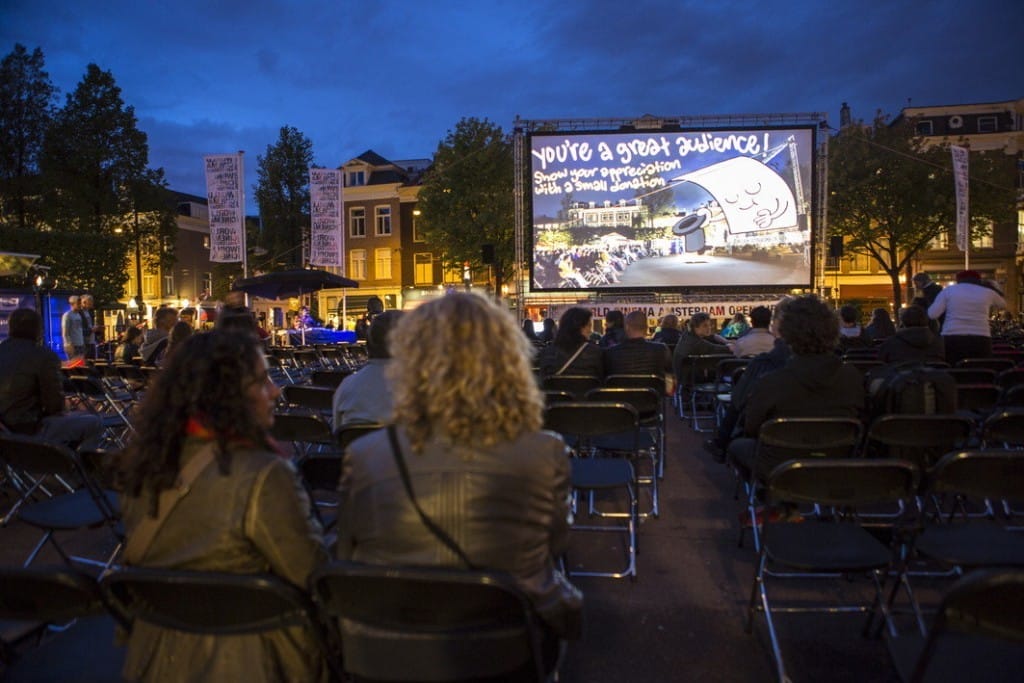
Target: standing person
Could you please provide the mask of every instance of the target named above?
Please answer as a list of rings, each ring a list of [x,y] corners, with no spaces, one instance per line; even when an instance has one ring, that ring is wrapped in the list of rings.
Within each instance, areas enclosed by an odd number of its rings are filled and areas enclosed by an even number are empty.
[[[604,348],[608,348],[616,345],[625,340],[624,319],[624,314],[619,310],[611,310],[606,313],[604,321],[605,328],[605,332],[600,342],[600,346]]]
[[[69,361],[84,356],[85,348],[85,335],[83,327],[83,319],[81,313],[81,302],[79,296],[73,295],[68,298],[70,309],[63,314],[61,320],[61,331],[64,351]]]
[[[312,515],[309,500],[291,463],[276,451],[268,436],[280,390],[272,383],[256,336],[238,331],[216,330],[191,336],[167,360],[167,365],[145,396],[136,421],[136,433],[125,454],[122,507],[127,539],[123,561],[129,565],[180,570],[242,573],[272,573],[304,589],[312,572],[327,560],[321,529]],[[327,677],[323,659],[313,638],[302,627],[290,626],[269,633],[220,636],[165,629],[138,620],[129,634],[123,676],[129,681],[325,681]],[[173,503],[160,498],[186,475],[191,480]],[[145,525],[158,524],[147,545],[143,540]]]
[[[912,281],[921,294],[925,299],[927,304],[926,308],[930,307],[934,302],[938,295],[943,289],[940,285],[932,281],[928,273],[920,272],[913,276]]]
[[[570,307],[561,315],[554,341],[540,350],[536,360],[542,378],[554,375],[585,375],[603,379],[605,375],[602,352],[601,348],[591,341],[593,330],[593,315],[591,310],[581,307]]]
[[[624,374],[666,376],[673,379],[672,359],[667,346],[659,342],[647,341],[646,336],[648,327],[646,312],[637,310],[625,315],[625,341],[603,351],[604,368],[607,375]]]
[[[557,637],[576,637],[583,595],[559,573],[555,559],[564,552],[568,540],[569,462],[565,445],[558,435],[542,430],[543,397],[530,370],[530,345],[511,317],[492,300],[469,293],[451,293],[406,313],[392,333],[390,347],[394,358],[389,372],[395,393],[394,425],[351,442],[345,454],[340,489],[337,553],[341,559],[384,565],[475,567],[509,572],[532,602],[548,630],[545,650],[550,656],[557,652]],[[459,546],[461,557],[425,524],[412,501],[413,496],[425,515]],[[409,494],[403,484],[400,461],[407,471]]]
[[[95,318],[94,299],[92,295],[88,293],[84,293],[80,298],[80,312],[83,322],[84,354],[87,359],[93,359],[97,358],[97,346],[101,339],[102,326],[96,324]]]
[[[393,405],[391,382],[386,372],[392,361],[388,346],[391,331],[402,315],[401,311],[391,310],[376,315],[368,328],[366,346],[368,360],[359,370],[344,379],[333,394],[333,429],[337,430],[344,425],[358,423],[384,423],[390,420]]]
[[[928,309],[928,316],[933,319],[945,316],[941,331],[945,348],[946,360],[952,367],[962,358],[983,358],[992,356],[991,331],[989,321],[991,309],[1005,309],[1006,303],[1001,292],[989,283],[982,280],[978,271],[966,270],[956,274],[956,283],[942,290]]]
[[[13,432],[34,435],[48,442],[86,449],[96,448],[99,444],[102,431],[101,417],[85,411],[65,412],[60,360],[54,352],[42,346],[42,319],[34,309],[22,308],[12,312],[8,320],[9,337],[0,344],[0,421]]]

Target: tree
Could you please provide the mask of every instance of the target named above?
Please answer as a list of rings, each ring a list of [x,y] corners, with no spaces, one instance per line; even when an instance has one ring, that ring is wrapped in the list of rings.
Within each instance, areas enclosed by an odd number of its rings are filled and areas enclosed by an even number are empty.
[[[142,278],[143,267],[149,270],[170,268],[174,264],[177,227],[176,213],[173,206],[173,198],[168,189],[163,169],[147,170],[125,188],[123,222],[121,233],[128,236],[134,258],[137,292],[128,294],[135,297],[139,306],[143,305]]]
[[[56,116],[45,137],[40,165],[47,193],[46,202],[48,222],[53,227],[71,232],[109,234],[122,224],[125,189],[140,179],[146,170],[148,155],[147,136],[138,129],[133,107],[125,105],[111,73],[89,63],[86,74]]]
[[[306,242],[304,238],[309,221],[309,169],[313,161],[312,142],[294,127],[285,126],[280,129],[278,141],[273,145],[268,145],[264,156],[258,156],[258,183],[255,187],[255,196],[259,207],[263,233],[259,242],[272,256],[269,269],[293,268],[301,266]]]
[[[46,130],[53,117],[57,90],[50,81],[48,73],[44,69],[44,55],[38,47],[30,54],[22,44],[16,44],[13,51],[0,62],[0,220],[11,220],[17,227],[26,228],[36,223],[39,206],[38,162]]]
[[[870,255],[891,278],[895,307],[903,304],[899,276],[919,251],[942,232],[955,224],[955,196],[949,148],[944,145],[927,146],[924,139],[916,135],[913,120],[903,120],[891,125],[880,113],[870,126],[859,123],[845,126],[829,143],[828,198],[828,222],[830,234],[846,237],[845,245],[851,252]],[[992,223],[1009,220],[1014,204],[1009,158],[1000,152],[971,155],[970,180],[971,236],[985,235]]]
[[[421,214],[416,226],[426,241],[440,251],[442,266],[448,269],[461,268],[466,261],[472,266],[483,267],[482,246],[489,243],[494,249],[494,270],[496,291],[501,291],[501,283],[508,280],[514,269],[515,260],[514,191],[514,164],[511,138],[498,126],[485,119],[463,118],[437,147],[431,168],[425,176],[417,201]]]

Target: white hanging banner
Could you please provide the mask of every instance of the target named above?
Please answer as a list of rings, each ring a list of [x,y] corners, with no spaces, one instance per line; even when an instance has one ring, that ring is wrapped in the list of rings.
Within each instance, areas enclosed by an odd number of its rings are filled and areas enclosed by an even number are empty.
[[[330,266],[342,268],[344,264],[342,181],[341,171],[337,169],[310,168],[310,199],[311,219],[310,242],[310,264],[318,266]]]
[[[229,154],[205,155],[204,160],[209,214],[210,236],[210,262],[245,262],[244,199],[243,188],[244,178],[241,153]]]
[[[962,251],[967,251],[969,243],[969,190],[968,149],[960,146],[951,146],[954,179],[956,196],[956,239],[957,247]]]

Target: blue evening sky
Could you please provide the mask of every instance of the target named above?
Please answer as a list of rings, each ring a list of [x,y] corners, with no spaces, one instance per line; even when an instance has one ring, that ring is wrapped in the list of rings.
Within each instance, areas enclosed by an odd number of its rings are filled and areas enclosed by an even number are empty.
[[[785,112],[825,112],[834,127],[842,101],[850,104],[855,118],[871,119],[877,109],[894,116],[902,107],[1009,100],[1024,97],[1020,40],[1024,32],[1024,3],[1020,0],[937,0],[743,1],[731,0],[581,0],[449,1],[345,0],[297,2],[282,0],[0,0],[0,51],[8,55],[16,43],[43,50],[51,78],[63,96],[73,90],[91,62],[112,73],[149,139],[151,166],[164,168],[172,189],[205,195],[201,155],[244,150],[250,213],[257,157],[276,141],[280,126],[294,126],[312,140],[316,165],[337,166],[370,148],[389,159],[426,158],[461,117],[487,118],[510,131],[515,119],[608,118]]]

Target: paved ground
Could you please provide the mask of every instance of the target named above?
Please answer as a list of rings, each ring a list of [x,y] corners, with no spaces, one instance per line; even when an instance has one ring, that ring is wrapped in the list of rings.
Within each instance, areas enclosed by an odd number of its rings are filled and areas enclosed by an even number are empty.
[[[736,546],[738,503],[732,499],[734,480],[726,467],[715,463],[699,448],[704,435],[697,435],[675,417],[670,417],[666,476],[662,486],[662,517],[642,522],[640,534],[639,579],[635,582],[597,578],[575,579],[586,595],[586,636],[571,648],[562,679],[569,683],[711,681],[770,681],[774,679],[763,616],[758,615],[752,635],[743,631],[755,557],[749,541],[743,549]],[[860,638],[861,615],[780,615],[777,620],[792,681],[896,681],[883,641]],[[38,534],[16,523],[0,531],[0,561],[21,563]],[[615,536],[588,534],[574,537],[575,560],[616,556]],[[92,532],[73,541],[72,550],[83,550],[107,543],[101,532]],[[863,583],[851,583],[844,591],[863,596]],[[53,560],[52,553],[46,553],[40,561]]]

